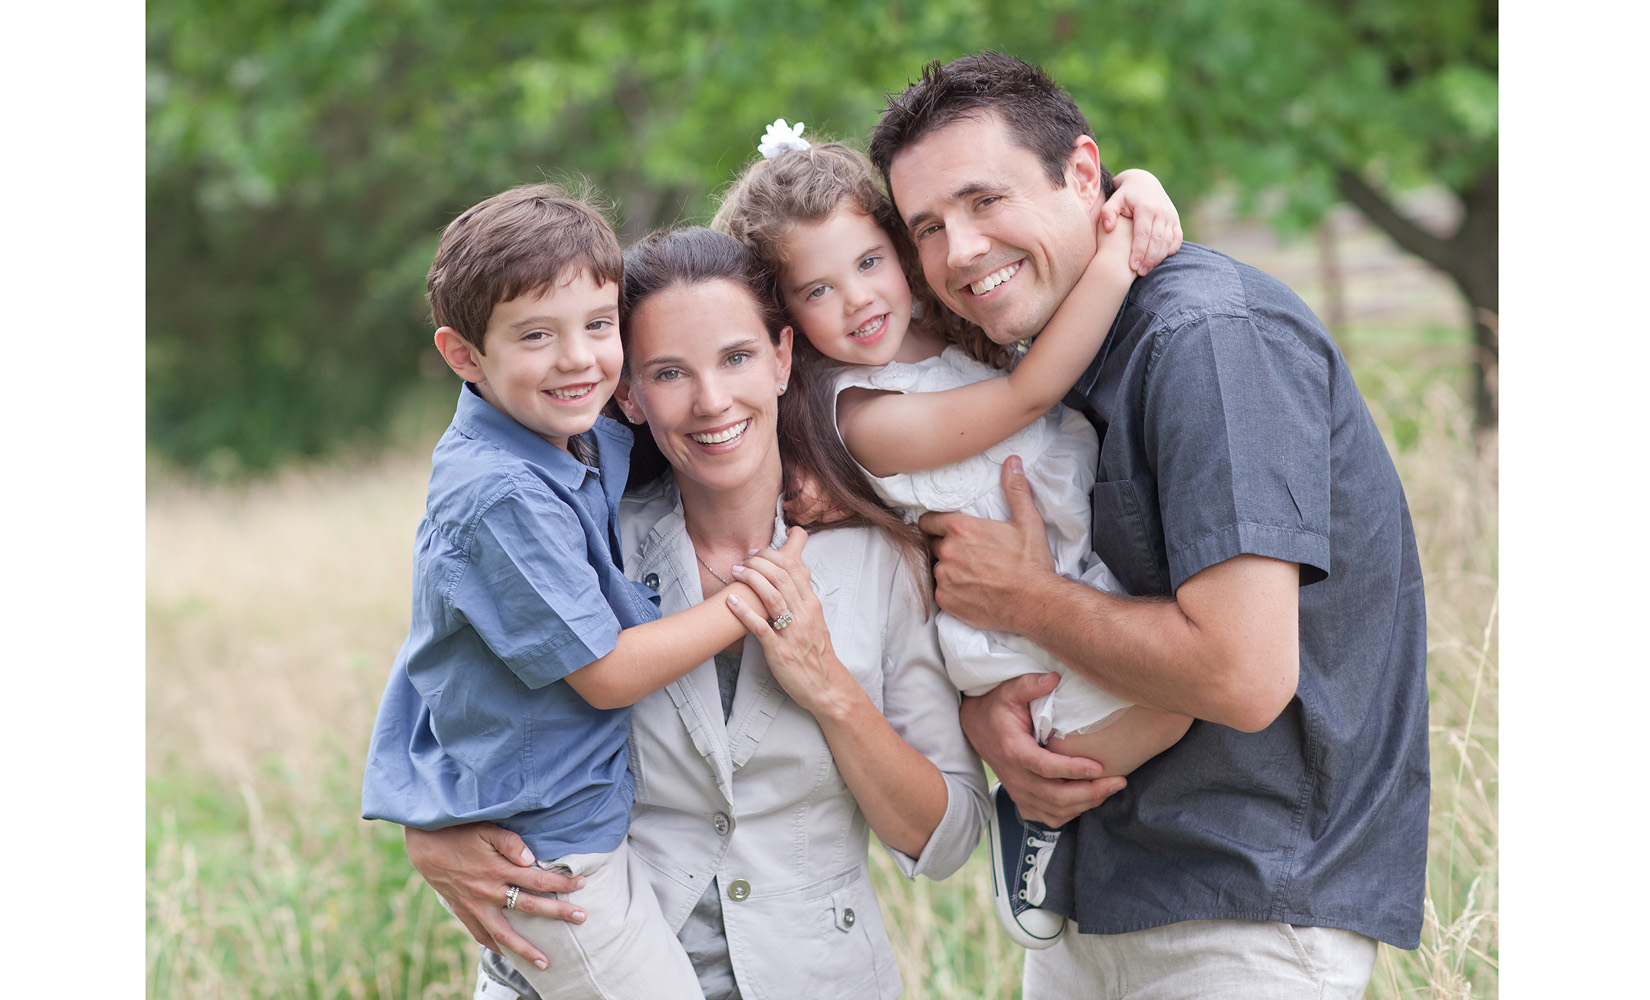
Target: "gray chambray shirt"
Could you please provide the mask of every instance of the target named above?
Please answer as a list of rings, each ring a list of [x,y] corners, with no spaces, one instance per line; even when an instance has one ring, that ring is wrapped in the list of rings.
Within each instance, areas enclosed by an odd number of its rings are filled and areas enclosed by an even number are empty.
[[[1268,728],[1252,735],[1200,719],[1179,743],[1137,769],[1124,790],[1067,826],[1049,873],[1048,906],[1076,918],[1083,933],[1121,933],[1191,919],[1254,919],[1348,929],[1405,949],[1417,946],[1421,925],[1430,781],[1424,599],[1417,550],[1407,505],[1391,459],[1337,347],[1307,306],[1276,278],[1189,242],[1135,284],[1101,351],[1066,401],[1093,421],[1103,441],[1092,509],[1094,548],[1133,595],[1169,595],[1201,569],[1245,553],[1300,563],[1300,672],[1296,697]]]

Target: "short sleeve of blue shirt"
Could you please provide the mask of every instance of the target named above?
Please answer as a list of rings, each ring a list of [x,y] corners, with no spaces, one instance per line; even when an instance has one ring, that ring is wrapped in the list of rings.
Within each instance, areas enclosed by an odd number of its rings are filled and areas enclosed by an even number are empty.
[[[563,500],[548,491],[519,485],[482,510],[470,540],[470,564],[453,589],[451,601],[491,650],[530,688],[541,688],[613,651],[621,626],[604,596],[578,518]]]
[[[1141,424],[1148,448],[1157,455],[1157,481],[1174,486],[1160,495],[1164,536],[1176,544],[1167,554],[1172,590],[1201,570],[1244,553],[1300,563],[1303,585],[1325,578],[1329,567],[1330,410],[1329,371],[1324,360],[1301,347],[1297,339],[1262,330],[1247,317],[1214,315],[1201,318],[1156,341]]]

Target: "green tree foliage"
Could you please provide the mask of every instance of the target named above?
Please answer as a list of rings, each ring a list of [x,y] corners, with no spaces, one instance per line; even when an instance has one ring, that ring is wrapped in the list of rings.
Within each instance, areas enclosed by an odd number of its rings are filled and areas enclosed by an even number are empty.
[[[890,91],[902,88],[924,62],[993,47],[1042,63],[1089,111],[1109,163],[1153,168],[1184,205],[1223,181],[1247,192],[1286,191],[1286,218],[1304,224],[1343,196],[1470,289],[1460,257],[1487,267],[1490,292],[1467,295],[1494,313],[1496,100],[1495,5],[1461,0],[1367,4],[1309,0],[1161,5],[1137,0],[942,0],[917,5],[858,0],[647,2],[643,0],[483,0],[461,5],[419,0],[151,0],[148,11],[148,433],[156,447],[186,463],[225,453],[257,468],[381,428],[396,397],[433,362],[421,283],[441,227],[469,204],[517,182],[588,179],[610,200],[627,241],[660,224],[706,218],[713,194],[747,162],[765,123],[781,116],[808,122],[809,134],[860,139]],[[1390,209],[1390,191],[1428,179],[1449,185],[1467,206],[1462,236],[1452,242],[1421,233]]]
[[[1124,163],[1142,163],[1160,174],[1176,195],[1205,191],[1211,182],[1231,182],[1251,197],[1267,191],[1282,193],[1278,222],[1299,227],[1317,221],[1334,200],[1348,201],[1404,248],[1450,276],[1472,309],[1477,350],[1477,421],[1485,427],[1497,420],[1493,380],[1498,358],[1498,15],[1495,0],[1276,0],[1242,3],[1189,0],[1176,6],[1124,0],[1097,10],[1086,6],[1077,33],[1106,40],[1105,57],[1125,53],[1144,69],[1129,88],[1072,88],[1105,141],[1112,137]],[[1461,220],[1451,234],[1436,235],[1414,224],[1395,206],[1394,193],[1424,183],[1438,183],[1457,195]],[[1087,55],[1067,51],[1047,65],[1062,83],[1089,62]]]

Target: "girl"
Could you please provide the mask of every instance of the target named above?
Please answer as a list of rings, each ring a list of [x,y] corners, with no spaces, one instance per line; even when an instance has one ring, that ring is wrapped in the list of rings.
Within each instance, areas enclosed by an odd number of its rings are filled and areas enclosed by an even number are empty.
[[[830,365],[830,375],[797,383],[883,498],[914,519],[925,511],[957,511],[1006,520],[1009,511],[1000,486],[1000,465],[1010,455],[1021,455],[1059,572],[1101,589],[1122,590],[1090,548],[1088,498],[1098,457],[1098,439],[1085,418],[1056,405],[1097,353],[1133,280],[1130,222],[1101,238],[1096,257],[1041,334],[1007,375],[990,366],[1006,367],[1012,355],[939,305],[917,270],[904,228],[864,156],[839,142],[810,146],[780,121],[770,128],[759,159],[729,189],[712,225],[741,238],[773,271],[777,296],[801,331],[799,370]],[[1191,719],[1130,704],[1098,688],[1020,636],[979,631],[942,612],[937,621],[947,672],[965,694],[981,694],[1014,675],[1048,670],[1063,674],[1056,690],[1032,706],[1038,738],[1058,753],[1094,759],[1111,775],[1124,775],[1180,738]],[[1034,908],[1043,897],[1042,873],[1059,832],[1028,823],[1029,861],[998,880],[998,914],[1014,939],[1027,947],[1047,947],[1058,936],[1065,919]],[[1174,221],[1173,208],[1151,175],[1132,170],[1119,177],[1119,200],[1146,230],[1161,216]],[[993,853],[1017,839],[993,820]],[[996,815],[1018,825],[1007,797],[1000,794]],[[1013,275],[996,272],[976,284],[998,284]],[[1005,879],[1017,887],[1012,897],[1002,891]]]

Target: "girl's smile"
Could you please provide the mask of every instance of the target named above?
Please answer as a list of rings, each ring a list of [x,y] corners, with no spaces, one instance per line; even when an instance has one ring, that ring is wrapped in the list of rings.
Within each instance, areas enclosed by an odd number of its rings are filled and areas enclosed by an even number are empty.
[[[911,315],[911,295],[893,243],[873,219],[845,205],[820,221],[797,224],[785,240],[789,261],[780,276],[786,305],[807,338],[826,357],[851,364],[882,365],[894,360],[917,360],[901,356]]]

